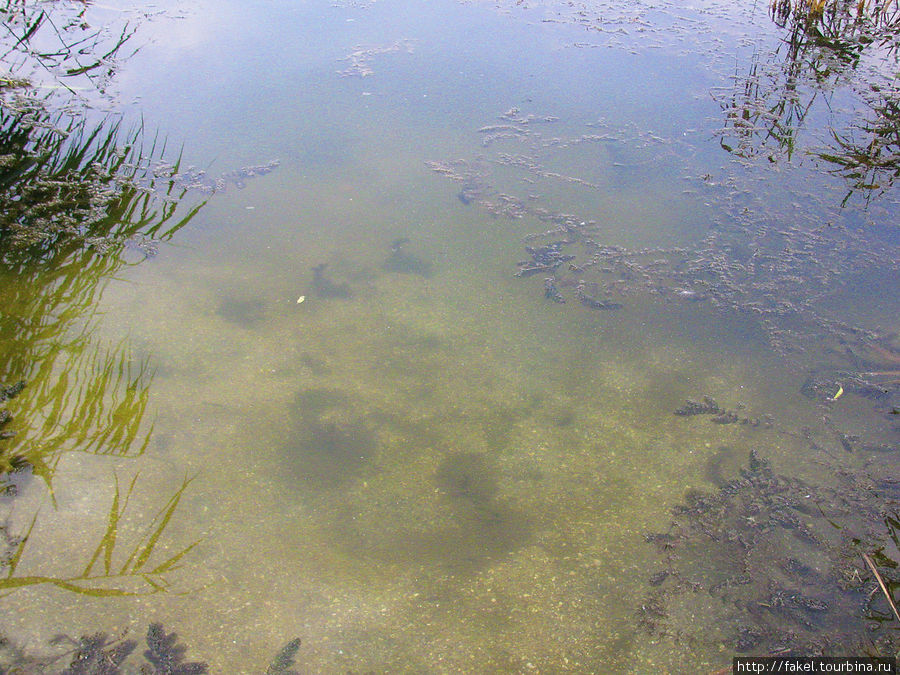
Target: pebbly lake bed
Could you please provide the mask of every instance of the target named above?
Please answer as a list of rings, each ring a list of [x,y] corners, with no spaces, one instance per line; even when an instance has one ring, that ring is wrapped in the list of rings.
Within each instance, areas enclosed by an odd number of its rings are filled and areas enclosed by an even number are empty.
[[[3,20],[16,32],[4,58],[2,131],[5,211],[0,270],[3,506],[0,569],[0,664],[15,672],[61,672],[78,658],[129,672],[205,662],[210,672],[688,672],[715,672],[737,655],[896,655],[900,449],[900,238],[898,234],[896,9],[837,2],[818,18],[792,4],[456,1],[196,2],[45,4],[32,15],[7,6]],[[98,59],[58,49],[94,36]]]

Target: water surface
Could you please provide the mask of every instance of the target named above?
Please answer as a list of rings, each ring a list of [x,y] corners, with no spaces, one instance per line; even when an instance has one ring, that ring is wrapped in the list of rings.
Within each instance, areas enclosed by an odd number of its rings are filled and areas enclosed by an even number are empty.
[[[138,422],[113,456],[62,445],[50,483],[34,477],[4,504],[12,531],[24,530],[39,513],[16,574],[78,575],[107,526],[113,496],[139,475],[119,528],[115,559],[123,557],[170,497],[192,476],[153,554],[158,563],[199,541],[166,575],[170,592],[124,597],[86,597],[46,584],[25,587],[3,598],[2,633],[30,651],[46,651],[53,635],[102,631],[141,638],[149,622],[160,621],[216,672],[260,672],[290,638],[302,638],[296,666],[302,672],[698,672],[727,666],[733,654],[773,649],[769,635],[748,649],[743,600],[714,581],[733,578],[720,540],[693,537],[674,562],[647,535],[670,531],[674,510],[699,489],[712,495],[752,464],[751,450],[791,481],[793,499],[809,484],[813,503],[848,489],[835,475],[887,475],[897,467],[896,383],[886,374],[881,399],[849,384],[847,373],[897,370],[897,300],[896,193],[889,188],[866,206],[857,196],[841,207],[848,186],[806,151],[773,159],[729,154],[723,105],[756,54],[768,55],[781,38],[763,8],[578,5],[448,2],[199,2],[163,12],[141,25],[142,49],[118,68],[112,106],[184,145],[181,161],[223,181],[196,216],[151,257],[134,251],[86,304],[96,314],[90,348],[127,362],[124,390],[145,392],[145,408],[122,410]],[[837,84],[820,94],[799,136],[807,149],[828,139],[827,125],[862,113],[855,89]],[[64,372],[75,389],[93,377],[59,337],[63,357],[40,373],[24,364],[6,379],[57,382]],[[807,607],[764,616],[764,625],[866,626],[866,612],[822,618]],[[807,588],[832,572],[824,533],[795,551]],[[53,412],[36,407],[14,443],[41,442]],[[526,271],[554,244],[570,260],[535,274]],[[675,415],[677,409],[708,396],[721,408],[715,414]],[[5,297],[33,288],[4,272]],[[792,532],[823,525],[812,506]],[[248,165],[275,168],[255,178],[228,173]],[[817,396],[801,393],[813,375],[822,382]],[[12,336],[3,336],[7,356],[22,347]],[[766,599],[781,590],[752,579]],[[849,564],[872,582],[859,555]],[[62,417],[80,412],[68,398]]]

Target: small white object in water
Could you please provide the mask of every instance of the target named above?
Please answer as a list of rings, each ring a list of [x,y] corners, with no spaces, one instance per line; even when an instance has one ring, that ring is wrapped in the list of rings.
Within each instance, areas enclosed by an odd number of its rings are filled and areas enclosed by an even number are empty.
[[[301,295],[297,300],[297,304],[303,303],[305,300],[305,295]]]

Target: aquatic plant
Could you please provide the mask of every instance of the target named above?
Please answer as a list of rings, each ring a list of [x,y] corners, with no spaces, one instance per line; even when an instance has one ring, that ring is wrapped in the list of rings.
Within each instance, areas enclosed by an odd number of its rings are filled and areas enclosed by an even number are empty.
[[[119,672],[119,668],[125,660],[133,651],[137,643],[131,640],[113,639],[103,633],[99,632],[92,635],[81,636],[78,640],[72,640],[66,636],[58,636],[53,643],[60,643],[65,640],[73,643],[72,658],[71,663],[62,671],[62,675],[111,675]]]
[[[8,400],[17,396],[25,386],[25,381],[20,381],[12,386],[4,386],[0,383],[0,406]],[[15,431],[4,430],[4,427],[11,421],[12,417],[11,413],[5,408],[0,408],[0,441],[5,441],[15,436]],[[0,449],[0,475],[13,470],[18,463],[10,461]]]
[[[147,649],[143,654],[146,661],[150,663],[153,668],[151,672],[155,675],[193,675],[207,672],[208,666],[201,662],[192,662],[184,663],[184,658],[187,648],[177,642],[177,633],[166,634],[161,623],[152,623],[149,628],[146,638]]]
[[[663,567],[648,577],[654,588],[638,611],[639,620],[646,632],[682,639],[722,639],[740,653],[796,655],[866,653],[894,654],[900,646],[897,630],[873,632],[878,624],[897,621],[891,596],[900,586],[896,574],[899,564],[887,551],[897,544],[899,494],[896,482],[887,477],[896,469],[896,461],[887,456],[863,472],[835,471],[836,486],[821,486],[776,472],[769,461],[753,451],[748,466],[714,492],[691,491],[674,510],[670,530],[646,536],[658,550]],[[721,601],[710,612],[715,612],[720,636],[703,638],[676,632],[669,619],[698,594],[708,595]]]
[[[119,675],[126,672],[136,672],[125,663],[138,647],[137,641],[120,637],[115,639],[102,631],[74,639],[66,635],[60,635],[51,640],[51,646],[70,645],[69,649],[58,655],[41,657],[27,654],[7,639],[0,637],[0,672],[9,673],[34,672],[50,673],[57,672],[61,675]],[[142,652],[143,661],[139,672],[148,675],[199,675],[209,672],[208,663],[200,661],[186,661],[187,646],[179,642],[176,632],[166,633],[163,624],[155,622],[149,625],[145,638],[146,649]],[[296,675],[296,671],[290,670],[301,644],[300,638],[295,638],[288,642],[280,651],[266,671],[266,675]],[[54,671],[54,665],[68,658],[70,663],[62,670]]]
[[[266,670],[266,675],[297,675],[296,671],[290,670],[291,666],[295,664],[294,658],[301,645],[301,639],[295,638],[286,644]]]

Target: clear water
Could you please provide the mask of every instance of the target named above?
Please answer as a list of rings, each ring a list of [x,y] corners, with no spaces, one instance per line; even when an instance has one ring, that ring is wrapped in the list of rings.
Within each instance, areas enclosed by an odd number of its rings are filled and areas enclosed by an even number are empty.
[[[138,423],[110,456],[62,441],[51,480],[27,479],[4,505],[12,531],[23,531],[38,515],[16,575],[78,576],[104,534],[114,494],[139,476],[119,527],[113,567],[123,562],[168,499],[192,476],[152,555],[158,563],[199,541],[166,575],[170,591],[147,595],[141,578],[126,580],[136,597],[93,597],[41,583],[2,598],[1,631],[23,647],[41,652],[55,634],[103,631],[140,637],[151,621],[160,621],[216,672],[261,672],[284,643],[300,636],[299,672],[704,672],[727,666],[733,653],[716,598],[701,594],[671,609],[666,635],[645,632],[637,622],[661,559],[645,535],[665,531],[689,489],[715,490],[710,465],[732,478],[755,449],[786,474],[825,483],[837,468],[858,471],[868,458],[844,452],[830,431],[814,450],[799,429],[820,430],[823,413],[846,435],[897,448],[897,428],[878,406],[852,390],[830,403],[801,396],[803,382],[814,369],[846,367],[832,322],[840,320],[889,342],[898,330],[896,194],[889,191],[864,210],[856,200],[841,210],[846,185],[804,152],[778,163],[737,160],[720,148],[721,99],[756,53],[779,44],[764,7],[427,2],[220,2],[170,6],[140,26],[141,51],[119,65],[108,105],[183,146],[183,161],[217,174],[278,159],[276,170],[219,192],[156,255],[102,276],[80,311],[96,313],[84,359],[120,344],[132,392],[144,392],[145,408],[128,410]],[[529,238],[556,226],[540,215],[561,213],[595,223],[570,249],[582,265],[594,251],[584,240],[646,253],[631,276],[590,266],[582,276],[618,310],[593,310],[580,304],[574,288],[579,272],[560,268],[561,305],[544,296],[544,273],[516,278],[517,263],[555,237]],[[785,243],[758,235],[794,226],[805,232],[824,224],[867,227],[814,242],[807,278],[750,269],[754,253],[781,253]],[[720,255],[743,266],[733,288],[705,294],[651,263]],[[42,372],[8,369],[4,378],[30,380],[23,402],[41,377],[76,389],[96,377],[57,335],[62,350]],[[822,95],[800,137],[810,148],[829,135],[823,126],[860,103],[851,88],[838,85]],[[721,424],[672,412],[705,394],[745,418],[770,416],[770,425]],[[769,282],[786,301],[805,305],[803,317],[758,314],[748,306],[770,302]],[[13,443],[43,442],[49,410],[36,408]],[[34,282],[9,273],[3,282],[4,307],[27,295]],[[504,194],[522,206],[521,218],[494,213]],[[0,345],[10,360],[22,342],[7,334]],[[59,419],[80,412],[68,398]],[[492,125],[515,128],[493,141]]]

